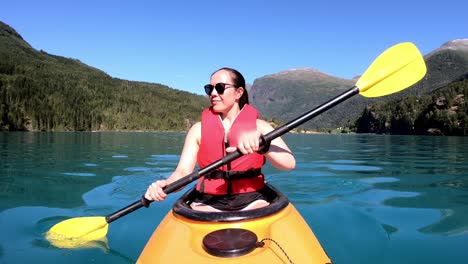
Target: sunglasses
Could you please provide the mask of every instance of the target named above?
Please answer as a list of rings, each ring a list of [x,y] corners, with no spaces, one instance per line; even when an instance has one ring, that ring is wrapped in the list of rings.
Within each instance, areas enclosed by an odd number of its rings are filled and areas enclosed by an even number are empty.
[[[231,87],[226,88],[226,84],[227,85],[230,85],[234,87],[234,88],[238,88],[238,86],[233,84],[223,83],[218,83],[214,85],[210,84],[205,85],[204,88],[207,95],[211,95],[213,89],[217,89],[216,90],[218,94],[223,94],[225,90],[226,89],[230,88]]]

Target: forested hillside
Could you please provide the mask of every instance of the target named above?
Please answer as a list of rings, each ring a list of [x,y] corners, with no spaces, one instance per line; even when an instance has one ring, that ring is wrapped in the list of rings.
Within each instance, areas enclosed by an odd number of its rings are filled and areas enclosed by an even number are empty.
[[[468,108],[466,102],[466,98],[468,98],[468,74],[460,79],[431,93],[419,96],[410,96],[390,102],[380,102],[367,107],[363,112],[362,116],[357,120],[355,130],[359,133],[381,133],[415,135],[449,135],[464,136],[468,135]]]
[[[0,21],[0,130],[9,130],[86,131],[93,130],[146,130],[169,131],[184,131],[192,124],[200,119],[200,111],[210,104],[205,97],[173,89],[164,85],[128,81],[114,78],[99,70],[88,66],[75,59],[71,59],[53,55],[33,49],[15,30]]]

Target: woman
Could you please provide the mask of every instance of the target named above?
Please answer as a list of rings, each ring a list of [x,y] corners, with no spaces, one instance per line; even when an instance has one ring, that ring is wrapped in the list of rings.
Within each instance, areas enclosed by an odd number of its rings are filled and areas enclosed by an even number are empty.
[[[204,87],[211,101],[211,107],[202,111],[202,121],[194,124],[188,132],[177,168],[166,180],[158,180],[149,186],[145,195],[147,200],[163,201],[166,197],[163,188],[167,185],[189,174],[194,170],[197,161],[200,169],[225,156],[227,152],[233,152],[238,148],[244,155],[236,160],[199,179],[197,185],[198,196],[190,205],[194,210],[211,211],[248,210],[268,205],[267,198],[263,190],[265,182],[261,169],[266,159],[275,167],[282,170],[292,170],[295,166],[295,159],[285,142],[279,137],[273,140],[267,148],[259,149],[259,138],[274,129],[267,121],[258,119],[258,111],[248,104],[248,95],[245,86],[245,78],[237,71],[230,68],[222,68],[211,74],[210,83]]]

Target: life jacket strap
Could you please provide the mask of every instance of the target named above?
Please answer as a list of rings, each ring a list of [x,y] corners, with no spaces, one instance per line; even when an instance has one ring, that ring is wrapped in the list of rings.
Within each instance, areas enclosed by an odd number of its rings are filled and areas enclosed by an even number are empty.
[[[224,171],[216,170],[205,175],[205,179],[225,179],[230,180],[246,178],[252,178],[258,176],[262,174],[261,169],[262,168],[253,168],[246,171]]]

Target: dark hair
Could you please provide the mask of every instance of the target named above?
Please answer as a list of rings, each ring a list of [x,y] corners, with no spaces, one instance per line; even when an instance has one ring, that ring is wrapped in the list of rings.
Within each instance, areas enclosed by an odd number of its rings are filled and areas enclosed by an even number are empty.
[[[223,67],[214,72],[211,76],[212,76],[216,73],[223,70],[226,71],[230,72],[235,85],[238,87],[243,87],[244,92],[239,100],[239,106],[241,110],[245,104],[249,104],[248,94],[247,92],[245,80],[242,74],[238,71],[234,69],[226,67]]]

